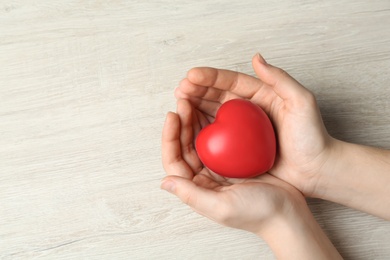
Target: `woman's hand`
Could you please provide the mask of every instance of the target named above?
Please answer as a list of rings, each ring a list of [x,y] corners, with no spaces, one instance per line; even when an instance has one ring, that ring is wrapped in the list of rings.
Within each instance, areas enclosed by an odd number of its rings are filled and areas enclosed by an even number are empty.
[[[390,151],[366,146],[351,144],[334,139],[326,132],[315,98],[311,92],[282,70],[266,63],[260,55],[256,55],[251,62],[258,78],[236,72],[211,68],[195,68],[189,71],[187,76],[176,90],[175,94],[177,98],[187,98],[198,111],[197,113],[203,120],[207,119],[212,122],[219,107],[226,101],[236,98],[247,99],[260,106],[268,115],[273,123],[277,135],[278,145],[278,154],[273,168],[269,171],[272,175],[293,185],[305,195],[335,202],[350,207],[390,220],[390,200],[384,199],[390,197]]]
[[[208,124],[208,119],[201,113],[193,109],[187,100],[178,100],[177,113],[168,113],[163,131],[162,146],[162,152],[163,164],[168,176],[162,181],[162,187],[175,194],[185,203],[201,214],[221,224],[235,228],[243,229],[255,233],[261,233],[262,228],[272,220],[289,212],[294,205],[306,203],[301,193],[292,186],[268,174],[264,174],[256,178],[248,179],[228,179],[213,173],[203,166],[198,157],[194,148],[193,141],[200,129]]]
[[[162,182],[161,187],[177,196],[181,200],[197,212],[223,225],[249,231],[254,233],[266,241],[278,259],[313,259],[313,255],[317,259],[342,259],[337,251],[318,225],[311,213],[302,194],[291,185],[269,174],[264,174],[256,178],[246,179],[230,179],[222,177],[210,171],[202,165],[194,148],[194,139],[199,131],[210,122],[206,116],[198,110],[193,109],[188,100],[178,100],[177,113],[168,113],[163,131],[162,142],[162,153],[163,165],[167,175]]]
[[[236,72],[211,68],[195,68],[189,71],[187,77],[180,84],[175,93],[176,97],[188,99],[198,111],[197,115],[203,113],[202,117],[212,122],[219,107],[225,102],[232,99],[247,99],[260,106],[269,116],[275,128],[278,141],[278,154],[274,166],[269,173],[293,185],[308,196],[314,196],[320,175],[324,172],[335,140],[329,136],[324,126],[315,98],[311,92],[282,70],[266,63],[259,54],[253,57],[253,66],[258,78]]]

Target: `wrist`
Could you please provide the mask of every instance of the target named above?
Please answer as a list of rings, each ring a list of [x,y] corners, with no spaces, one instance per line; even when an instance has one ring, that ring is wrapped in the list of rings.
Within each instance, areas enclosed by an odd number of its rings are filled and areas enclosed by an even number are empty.
[[[275,237],[283,233],[285,228],[292,229],[289,227],[294,227],[301,222],[302,217],[306,218],[311,215],[311,213],[307,205],[306,199],[299,191],[294,188],[290,189],[292,190],[288,190],[287,199],[283,202],[283,206],[276,212],[272,215],[268,221],[261,226],[262,228],[255,234],[265,240],[271,240]]]
[[[293,230],[297,225],[301,225],[302,219],[306,219],[308,215],[308,211],[310,215],[311,214],[308,208],[305,200],[303,196],[300,197],[303,197],[294,201],[288,201],[285,205],[284,209],[276,214],[264,225],[262,229],[255,234],[268,242],[269,241],[271,242],[276,239],[283,234],[285,230]]]
[[[322,159],[319,164],[317,172],[312,172],[312,179],[310,182],[311,186],[304,194],[308,197],[319,198],[323,199],[329,191],[327,190],[330,188],[329,184],[331,179],[335,177],[342,167],[341,163],[343,159],[344,142],[343,142],[332,137],[330,137],[326,148],[322,154]]]
[[[277,259],[313,259],[313,255],[318,259],[342,259],[339,254],[316,221],[310,211],[306,203],[299,203],[290,208],[290,210],[284,214],[275,216],[266,227],[259,233],[257,235],[267,242]]]
[[[349,143],[334,139],[328,160],[317,174],[316,184],[312,194],[309,196],[338,203],[346,206],[352,208],[372,214],[385,219],[390,220],[389,202],[385,198],[390,197],[390,190],[388,189],[390,182],[390,178],[388,173],[390,168],[390,151],[382,149],[357,144]]]

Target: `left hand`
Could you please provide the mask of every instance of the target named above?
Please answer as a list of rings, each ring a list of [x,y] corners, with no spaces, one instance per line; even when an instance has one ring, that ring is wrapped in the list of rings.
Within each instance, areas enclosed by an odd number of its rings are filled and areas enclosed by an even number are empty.
[[[255,178],[247,179],[235,179],[225,178],[210,171],[204,167],[198,157],[194,147],[194,139],[201,129],[209,124],[209,119],[201,112],[193,108],[188,100],[178,100],[177,113],[168,113],[162,134],[162,155],[163,165],[167,175],[162,182],[161,187],[175,195],[197,212],[221,224],[231,227],[246,230],[261,235],[267,225],[274,220],[288,215],[292,208],[306,207],[306,202],[302,194],[291,185],[269,174],[264,174]]]

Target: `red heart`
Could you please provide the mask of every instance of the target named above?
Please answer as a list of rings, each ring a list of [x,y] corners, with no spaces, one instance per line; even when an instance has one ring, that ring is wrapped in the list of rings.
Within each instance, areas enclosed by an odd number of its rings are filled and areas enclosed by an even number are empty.
[[[214,122],[201,130],[196,140],[196,149],[200,159],[204,165],[214,172],[225,177],[238,178],[249,178],[266,172],[273,166],[276,153],[276,142],[273,127],[267,115],[261,108],[247,100],[235,99],[224,103],[218,111]]]

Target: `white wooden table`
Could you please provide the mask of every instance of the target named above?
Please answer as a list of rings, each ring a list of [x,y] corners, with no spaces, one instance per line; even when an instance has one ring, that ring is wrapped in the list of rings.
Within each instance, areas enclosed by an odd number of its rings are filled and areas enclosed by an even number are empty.
[[[167,0],[139,1],[111,0],[82,1],[70,0],[0,1],[0,259],[273,259],[272,253],[264,242],[249,233],[220,226],[198,215],[169,194],[159,189],[160,180],[165,174],[161,166],[160,145],[161,130],[166,111],[175,109],[174,88],[192,66],[211,66],[239,71],[253,75],[250,63],[252,55],[259,51],[273,64],[285,69],[317,95],[326,126],[333,136],[347,141],[390,148],[390,0],[276,1],[183,1]],[[345,259],[390,259],[390,223],[368,215],[328,202],[309,199],[311,209]]]

